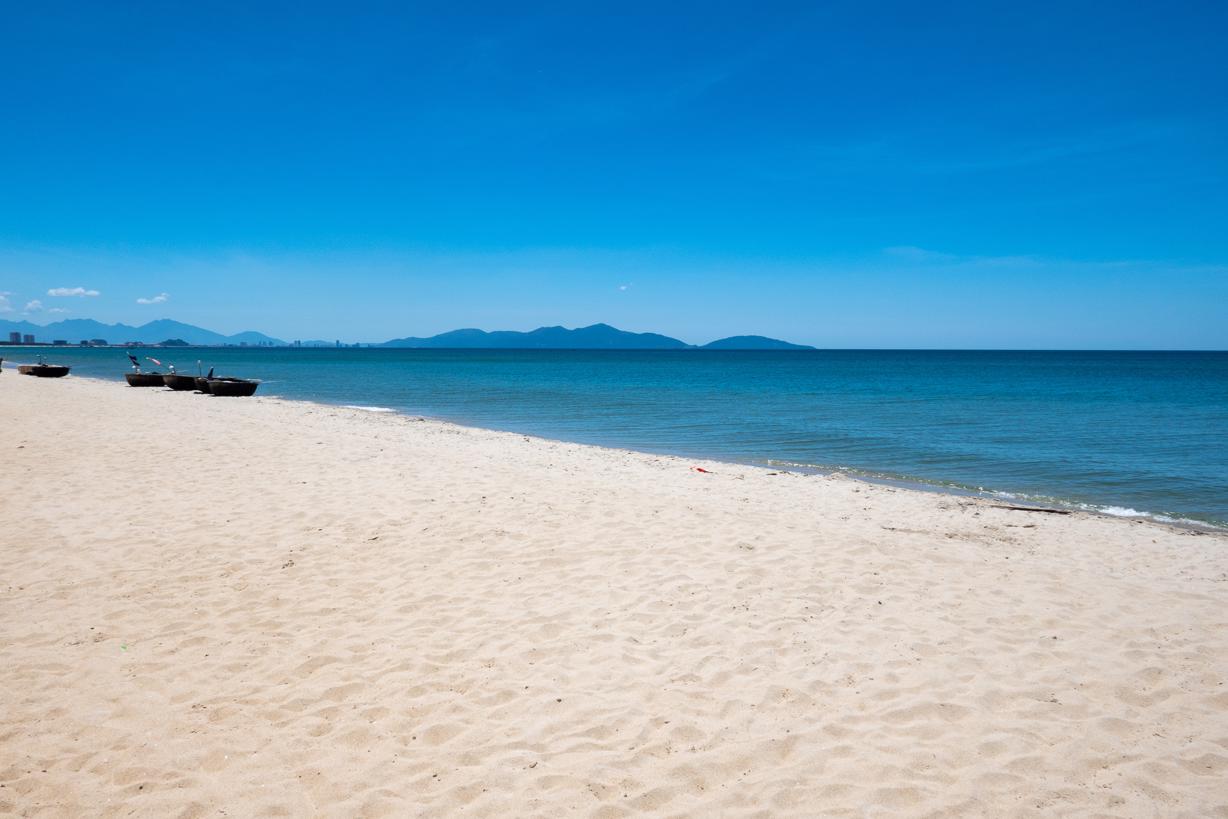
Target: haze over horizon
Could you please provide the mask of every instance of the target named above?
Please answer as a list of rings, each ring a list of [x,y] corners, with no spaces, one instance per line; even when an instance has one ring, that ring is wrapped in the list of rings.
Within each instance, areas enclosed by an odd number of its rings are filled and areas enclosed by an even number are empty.
[[[666,13],[643,4],[505,13],[492,4],[461,12],[280,6],[187,8],[66,3],[9,9],[0,83],[10,116],[0,135],[0,318],[42,324],[68,317],[137,325],[164,316],[227,334],[253,329],[281,338],[389,339],[473,327],[516,330],[601,323],[700,342],[736,334],[759,334],[822,347],[1228,349],[1228,76],[1221,47],[1228,9],[1203,3],[1156,7],[1081,3],[1011,9],[958,4],[939,10],[895,3],[828,7],[687,6]]]

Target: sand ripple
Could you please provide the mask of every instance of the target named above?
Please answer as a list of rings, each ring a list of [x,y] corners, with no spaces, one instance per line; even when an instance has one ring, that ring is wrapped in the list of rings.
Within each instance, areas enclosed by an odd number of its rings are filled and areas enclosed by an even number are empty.
[[[1228,540],[1139,522],[1007,512],[977,501],[717,464],[698,474],[690,462],[556,443],[378,414],[268,400],[232,401],[74,380],[47,382],[4,375],[5,417],[0,427],[0,814],[28,816],[637,816],[1228,816]]]

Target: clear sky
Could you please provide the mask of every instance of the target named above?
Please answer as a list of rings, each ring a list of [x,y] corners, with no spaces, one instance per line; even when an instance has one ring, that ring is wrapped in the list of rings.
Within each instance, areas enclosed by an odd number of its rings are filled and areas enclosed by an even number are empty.
[[[0,317],[45,322],[71,316],[136,323],[166,316],[226,332],[255,328],[280,337],[373,340],[473,326],[499,330],[604,322],[700,342],[735,333],[760,333],[829,347],[1228,347],[1228,3],[905,3],[635,3],[606,3],[3,3],[0,49]]]

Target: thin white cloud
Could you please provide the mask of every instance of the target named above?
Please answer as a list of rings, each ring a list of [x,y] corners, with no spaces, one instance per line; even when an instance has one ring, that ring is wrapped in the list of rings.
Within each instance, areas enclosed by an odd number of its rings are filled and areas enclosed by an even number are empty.
[[[0,291],[0,313],[10,313],[14,310],[9,299],[12,293],[8,291]]]
[[[618,290],[624,292],[628,290],[632,287],[632,283],[625,283],[627,284],[622,284],[618,286]]]
[[[58,287],[49,289],[47,295],[55,297],[95,297],[100,296],[100,291],[92,289],[87,289],[83,287]]]
[[[32,300],[27,302],[23,309],[23,312],[28,313],[39,312],[45,308],[40,300]]]
[[[169,294],[163,292],[154,297],[146,298],[137,298],[136,303],[143,305],[149,305],[165,303],[170,298]]]
[[[53,307],[55,308],[50,308],[47,312],[51,314],[65,314],[71,312],[68,308]]]

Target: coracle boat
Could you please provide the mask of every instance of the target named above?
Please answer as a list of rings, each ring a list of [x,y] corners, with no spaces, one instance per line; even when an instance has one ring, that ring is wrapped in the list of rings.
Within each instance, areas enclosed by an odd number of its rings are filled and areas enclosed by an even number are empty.
[[[163,383],[172,390],[181,391],[196,390],[196,377],[174,373],[162,374]]]
[[[70,370],[70,366],[56,365],[50,365],[43,363],[31,365],[19,365],[18,370],[20,374],[49,378],[56,378],[66,376]]]
[[[131,372],[124,375],[129,386],[136,387],[159,387],[164,386],[163,374],[156,372]]]
[[[131,352],[126,354],[132,365],[133,372],[124,374],[128,385],[134,387],[159,387],[165,385],[164,374],[156,371],[148,372],[142,372],[140,362]],[[161,362],[153,358],[146,359],[160,366]]]
[[[214,379],[214,369],[212,366],[206,375],[202,376],[197,376],[195,380],[196,388],[200,393],[209,394],[210,392],[209,382]]]
[[[208,392],[216,396],[239,397],[245,397],[253,395],[261,382],[256,380],[233,378],[213,378],[207,380]]]

